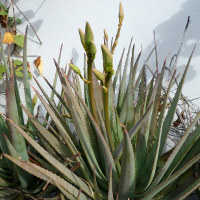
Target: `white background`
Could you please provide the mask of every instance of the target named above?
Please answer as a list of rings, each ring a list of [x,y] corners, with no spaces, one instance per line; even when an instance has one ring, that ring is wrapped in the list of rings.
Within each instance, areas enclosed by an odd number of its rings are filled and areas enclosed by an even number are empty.
[[[55,70],[53,62],[53,58],[57,59],[61,43],[63,43],[63,49],[61,65],[64,68],[67,63],[69,63],[71,58],[78,67],[83,68],[83,49],[79,39],[78,28],[84,29],[86,21],[89,21],[93,30],[95,39],[95,43],[97,47],[97,54],[95,62],[97,68],[102,70],[102,58],[100,46],[103,42],[103,30],[106,29],[109,35],[109,39],[116,34],[118,22],[118,14],[119,0],[86,0],[84,1],[76,0],[15,0],[16,3],[35,28],[43,44],[39,45],[38,41],[34,33],[29,25],[28,44],[28,55],[38,55],[42,57],[44,66],[44,74],[52,83]],[[142,44],[143,50],[142,58],[140,62],[140,69],[143,64],[145,59],[150,51],[153,47],[153,31],[156,31],[156,38],[158,46],[159,64],[160,69],[166,56],[170,52],[169,60],[173,54],[177,53],[188,15],[191,19],[191,23],[187,32],[178,64],[179,70],[183,69],[195,43],[197,46],[187,78],[184,87],[183,93],[191,99],[195,98],[200,96],[200,46],[200,0],[142,0],[138,1],[134,0],[122,0],[125,16],[120,38],[114,56],[114,65],[116,70],[123,47],[127,50],[131,37],[133,37],[133,41],[136,45],[137,54],[139,52]],[[16,9],[17,17],[22,18],[23,24],[17,27],[19,32],[24,33],[25,27],[28,23],[22,15]],[[31,71],[37,75],[35,71],[33,62],[31,62]],[[154,61],[149,62],[154,70],[155,68]],[[196,100],[195,103],[200,105],[200,100]],[[49,94],[51,91],[47,89]]]

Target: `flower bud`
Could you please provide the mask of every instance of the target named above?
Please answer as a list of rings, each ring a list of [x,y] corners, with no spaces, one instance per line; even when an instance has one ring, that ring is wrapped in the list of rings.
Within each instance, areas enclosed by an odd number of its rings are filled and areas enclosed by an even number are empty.
[[[85,31],[85,45],[88,50],[89,46],[88,45],[95,40],[94,39],[94,38],[92,30],[90,25],[89,22],[86,22]]]
[[[96,52],[96,47],[94,43],[95,42],[91,42],[88,46],[88,52],[91,56],[92,54],[93,60],[95,58]]]
[[[94,75],[95,73],[96,78],[102,82],[103,82],[105,78],[104,74],[99,71],[100,70],[94,69],[93,68]]]
[[[105,45],[101,45],[102,52],[103,62],[104,71],[107,73],[111,73],[112,72],[113,64],[113,58],[111,53]]]
[[[119,16],[119,23],[123,23],[122,22],[124,18],[124,13],[121,1],[120,3],[119,8],[119,13],[118,18]]]
[[[83,31],[79,28],[78,30],[79,32],[80,39],[84,49],[85,49],[85,35]]]
[[[104,30],[104,36],[107,41],[108,41],[108,35],[105,29]]]
[[[103,92],[106,93],[108,92],[108,88],[107,88],[104,86],[102,86]]]
[[[112,69],[111,73],[110,71],[111,75],[114,75],[114,69]]]
[[[80,76],[81,76],[81,72],[79,68],[76,66],[72,64],[69,64],[70,68],[76,73]]]

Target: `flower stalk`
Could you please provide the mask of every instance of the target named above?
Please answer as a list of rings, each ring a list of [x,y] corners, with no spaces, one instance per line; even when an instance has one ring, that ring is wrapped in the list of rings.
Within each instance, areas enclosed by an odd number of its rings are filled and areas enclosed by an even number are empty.
[[[113,66],[113,59],[112,55],[108,49],[105,45],[101,45],[103,61],[103,67],[106,74],[105,81],[105,85],[103,85],[107,88],[109,88],[110,79],[114,73]],[[103,97],[104,101],[104,105],[105,123],[106,127],[108,136],[109,143],[111,151],[112,153],[114,150],[114,144],[111,131],[109,115],[109,90],[105,93],[104,91],[104,95]]]

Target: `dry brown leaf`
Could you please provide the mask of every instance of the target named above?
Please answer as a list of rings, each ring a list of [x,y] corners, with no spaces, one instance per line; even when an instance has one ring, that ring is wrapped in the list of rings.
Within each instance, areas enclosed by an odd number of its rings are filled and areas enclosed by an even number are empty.
[[[0,15],[0,23],[2,28],[7,28],[7,15]]]
[[[175,122],[174,120],[173,126],[174,124],[174,127],[178,127],[179,126],[181,122],[179,118],[177,118]]]
[[[30,65],[28,61],[27,63],[27,67],[29,72],[30,72]]]
[[[34,60],[34,63],[38,70],[41,75],[43,72],[43,65],[41,56],[38,56],[36,60]]]
[[[3,39],[3,43],[6,44],[10,45],[11,44],[14,42],[14,38],[12,34],[10,32],[6,32]]]

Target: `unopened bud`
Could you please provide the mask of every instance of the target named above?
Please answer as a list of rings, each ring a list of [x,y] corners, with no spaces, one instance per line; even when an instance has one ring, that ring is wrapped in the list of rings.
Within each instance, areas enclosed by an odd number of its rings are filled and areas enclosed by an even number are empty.
[[[106,93],[108,92],[108,88],[107,88],[104,86],[102,86],[103,92]]]
[[[88,52],[91,56],[92,54],[93,60],[95,58],[96,52],[96,47],[93,41],[88,45]]]
[[[104,30],[104,36],[107,41],[108,41],[108,35],[105,29]]]
[[[94,69],[93,68],[94,75],[95,73],[96,78],[102,82],[103,82],[105,78],[104,74],[99,71],[100,70]]]
[[[86,22],[85,31],[85,44],[86,48],[90,48],[87,46],[92,42],[94,41],[94,38],[92,30],[90,25],[89,22]]]
[[[119,23],[123,23],[122,22],[124,18],[124,13],[121,1],[120,3],[119,8],[119,13],[118,18],[119,16]]]
[[[111,53],[105,45],[101,45],[102,52],[103,62],[104,71],[107,73],[111,73],[112,72],[113,64],[113,58]]]
[[[80,76],[81,76],[81,72],[79,68],[76,66],[72,64],[69,64],[70,68],[76,73]]]
[[[78,30],[79,32],[80,39],[84,49],[85,49],[85,35],[83,31],[79,28]]]

